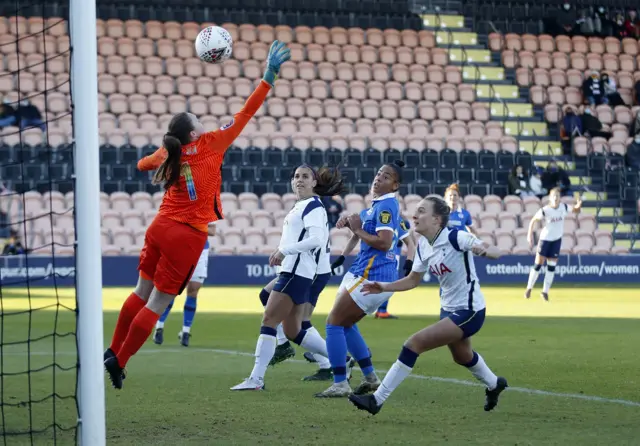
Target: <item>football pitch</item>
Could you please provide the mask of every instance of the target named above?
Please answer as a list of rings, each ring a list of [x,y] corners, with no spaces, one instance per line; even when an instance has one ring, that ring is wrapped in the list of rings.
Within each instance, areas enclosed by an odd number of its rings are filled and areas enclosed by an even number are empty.
[[[402,384],[375,418],[356,409],[345,400],[318,400],[312,394],[325,389],[330,383],[300,381],[316,369],[304,361],[300,347],[295,358],[267,370],[265,392],[232,392],[228,389],[250,374],[262,310],[257,287],[204,288],[200,294],[190,347],[180,347],[176,336],[182,324],[183,297],[178,297],[165,327],[165,344],[159,347],[149,340],[129,364],[123,391],[112,390],[106,377],[107,445],[334,445],[345,444],[370,445],[567,445],[637,445],[640,434],[640,323],[640,295],[637,288],[553,288],[549,304],[539,299],[539,286],[529,301],[523,300],[521,287],[483,287],[488,306],[486,324],[472,342],[495,372],[507,378],[511,388],[503,393],[496,411],[483,412],[484,392],[467,370],[453,363],[446,348],[421,355],[411,377]],[[75,400],[62,398],[74,393],[76,351],[74,336],[50,336],[74,331],[76,314],[62,307],[23,312],[58,302],[75,309],[73,289],[58,290],[35,288],[28,295],[26,290],[3,289],[1,328],[3,402],[13,404],[31,399],[32,405],[2,406],[2,429],[8,432],[45,427],[54,421],[64,427],[75,424]],[[397,320],[364,319],[359,326],[372,351],[374,364],[382,375],[395,360],[406,337],[435,320],[439,309],[437,288],[425,287],[392,297],[390,311],[402,317]],[[105,346],[110,339],[118,310],[131,289],[104,289]],[[29,437],[4,436],[0,445],[53,444],[52,430]],[[333,302],[336,287],[328,287],[321,296],[314,323],[323,334],[325,317]],[[73,434],[57,431],[57,444],[73,445]],[[355,385],[361,376],[356,370],[351,384]],[[30,344],[11,344],[31,338]],[[32,374],[14,374],[29,369]],[[59,397],[50,397],[54,387]]]

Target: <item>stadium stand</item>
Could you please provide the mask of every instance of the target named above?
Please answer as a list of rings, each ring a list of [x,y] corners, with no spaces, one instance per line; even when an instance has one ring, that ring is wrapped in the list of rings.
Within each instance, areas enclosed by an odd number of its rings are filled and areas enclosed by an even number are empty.
[[[640,77],[636,70],[638,41],[617,41],[514,34],[481,36],[469,29],[470,20],[458,15],[411,15],[385,1],[354,2],[331,0],[315,2],[241,1],[231,10],[220,10],[217,2],[195,2],[187,9],[182,2],[168,0],[156,8],[150,0],[123,9],[115,2],[99,1],[98,33],[103,231],[104,255],[138,254],[146,226],[156,211],[162,193],[134,166],[138,158],[156,149],[172,114],[187,109],[198,115],[209,129],[225,124],[243,103],[259,76],[270,42],[275,38],[291,43],[292,61],[283,68],[279,85],[225,158],[223,207],[226,217],[211,245],[216,254],[269,254],[279,239],[281,224],[292,199],[288,193],[288,174],[299,163],[340,165],[354,193],[341,199],[346,212],[357,211],[367,204],[368,187],[379,164],[401,157],[407,163],[402,209],[408,216],[421,195],[443,193],[448,183],[459,182],[465,205],[476,221],[480,236],[513,253],[529,253],[525,227],[541,203],[538,198],[509,195],[508,172],[517,164],[529,171],[555,160],[569,173],[573,191],[584,192],[584,212],[576,218],[568,218],[563,245],[564,253],[626,253],[638,237],[638,173],[604,168],[624,156],[628,136],[622,129],[639,108],[597,106],[597,116],[612,129],[612,140],[574,138],[575,151],[564,153],[559,125],[565,105],[582,106],[580,89],[586,69],[606,69],[617,81],[622,98],[629,101],[631,81]],[[38,184],[38,161],[29,164],[29,173],[6,169],[0,174],[7,187],[28,189],[23,210],[10,209],[35,217],[23,238],[36,250],[45,241],[36,216],[51,202],[61,210],[53,237],[69,241],[74,222],[62,212],[72,203],[72,193],[64,182],[69,138],[67,62],[63,59],[51,61],[47,77],[34,68],[20,74],[22,91],[39,91],[45,83],[61,85],[57,92],[49,94],[49,145],[55,147],[53,169],[60,169],[57,190],[49,191]],[[196,13],[216,19],[234,38],[234,58],[222,65],[204,65],[193,55],[193,40],[202,25],[191,21]],[[59,50],[69,47],[64,25],[49,29],[45,38],[19,41],[20,60],[9,50],[0,55],[6,72],[42,58],[41,45],[56,45]],[[39,130],[24,131],[22,145],[13,133],[3,133],[0,156],[8,160],[29,154],[34,161],[43,143]],[[0,19],[0,38],[9,43],[14,27],[41,26],[41,19],[24,18],[13,24]],[[15,102],[14,79],[0,77],[0,93]],[[339,249],[347,233],[333,229],[332,242]],[[343,7],[340,13],[331,12],[337,2]],[[51,4],[48,11],[53,14],[59,6]],[[72,248],[59,246],[60,255]],[[266,13],[254,14],[262,6]]]

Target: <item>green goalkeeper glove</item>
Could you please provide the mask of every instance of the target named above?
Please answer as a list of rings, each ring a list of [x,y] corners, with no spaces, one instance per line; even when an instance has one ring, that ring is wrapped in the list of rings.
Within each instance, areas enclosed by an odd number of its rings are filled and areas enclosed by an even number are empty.
[[[273,86],[279,72],[282,64],[291,58],[290,50],[287,48],[285,43],[277,40],[271,45],[267,59],[267,68],[263,77],[263,80]]]

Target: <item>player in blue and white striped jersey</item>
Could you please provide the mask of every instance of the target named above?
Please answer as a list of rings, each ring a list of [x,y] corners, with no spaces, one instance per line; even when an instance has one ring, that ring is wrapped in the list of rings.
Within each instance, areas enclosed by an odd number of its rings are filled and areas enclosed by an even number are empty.
[[[398,358],[374,394],[363,396],[352,395],[348,398],[357,408],[376,414],[390,395],[411,372],[420,354],[447,345],[455,362],[466,367],[476,378],[486,385],[484,411],[490,411],[497,405],[499,395],[508,385],[504,378],[496,376],[485,363],[482,357],[472,349],[470,338],[481,329],[485,318],[485,302],[476,273],[472,254],[498,259],[501,254],[497,248],[478,239],[470,233],[447,228],[450,207],[440,196],[430,195],[419,203],[413,218],[415,232],[421,235],[418,245],[412,272],[409,276],[392,283],[367,283],[362,291],[373,296],[388,292],[405,291],[415,288],[421,283],[423,275],[427,270],[439,279],[441,308],[440,321],[414,334],[406,341]]]
[[[255,364],[250,376],[230,390],[264,390],[264,376],[277,346],[277,327],[281,322],[287,338],[306,349],[327,357],[326,343],[317,331],[308,331],[302,328],[305,306],[309,298],[309,292],[317,272],[317,251],[328,246],[329,235],[327,214],[319,196],[332,196],[345,191],[340,171],[322,168],[317,171],[305,164],[296,169],[291,180],[291,185],[298,200],[291,211],[286,216],[279,246],[269,258],[270,266],[281,266],[279,275],[267,302],[256,347]]]
[[[396,260],[399,269],[400,264],[403,244],[407,246],[407,255],[401,272],[403,277],[407,276],[411,271],[413,264],[413,259],[415,252],[416,245],[414,240],[409,221],[401,217],[398,234],[398,242],[396,246]],[[399,318],[388,312],[388,307],[389,299],[379,306],[375,314],[375,319],[397,319]]]
[[[390,297],[392,293],[366,297],[362,292],[362,286],[370,281],[393,282],[399,277],[395,253],[401,216],[398,200],[395,195],[402,181],[402,160],[391,164],[386,164],[380,168],[375,177],[372,186],[374,198],[371,208],[362,213],[350,215],[339,220],[335,227],[348,227],[353,233],[344,252],[349,252],[360,240],[360,251],[343,280],[337,295],[336,300],[327,320],[326,331],[326,342],[333,373],[334,384],[323,392],[316,394],[317,397],[347,397],[352,391],[347,379],[347,350],[358,363],[364,375],[364,379],[355,390],[356,393],[364,393],[375,390],[381,384],[372,365],[370,352],[363,338],[355,324],[367,314],[373,314],[380,305]],[[345,259],[344,255],[332,264],[334,268],[341,265]]]

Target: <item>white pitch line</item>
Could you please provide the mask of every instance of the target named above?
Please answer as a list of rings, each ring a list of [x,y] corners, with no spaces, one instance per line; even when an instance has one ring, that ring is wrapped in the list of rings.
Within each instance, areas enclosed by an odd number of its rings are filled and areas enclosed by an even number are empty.
[[[507,391],[529,394],[571,399],[577,399],[595,402],[615,404],[634,407],[640,407],[640,402],[621,399],[615,399],[589,395],[568,393],[556,392],[520,387],[509,387]],[[136,354],[179,353],[191,352],[208,353],[212,353],[248,357],[254,357],[253,353],[232,350],[199,348],[181,348],[153,349],[142,349]],[[414,374],[408,376],[413,379],[426,380],[476,387],[485,387],[481,383],[458,379]],[[3,352],[3,356],[25,356],[27,352]],[[37,352],[31,352],[31,355],[38,356],[51,356],[53,352]],[[59,351],[55,354],[64,355],[76,355],[78,352]],[[285,362],[290,362],[304,364],[309,362],[302,360],[289,359]],[[388,370],[382,370],[376,369],[376,371],[382,374],[386,374]]]

